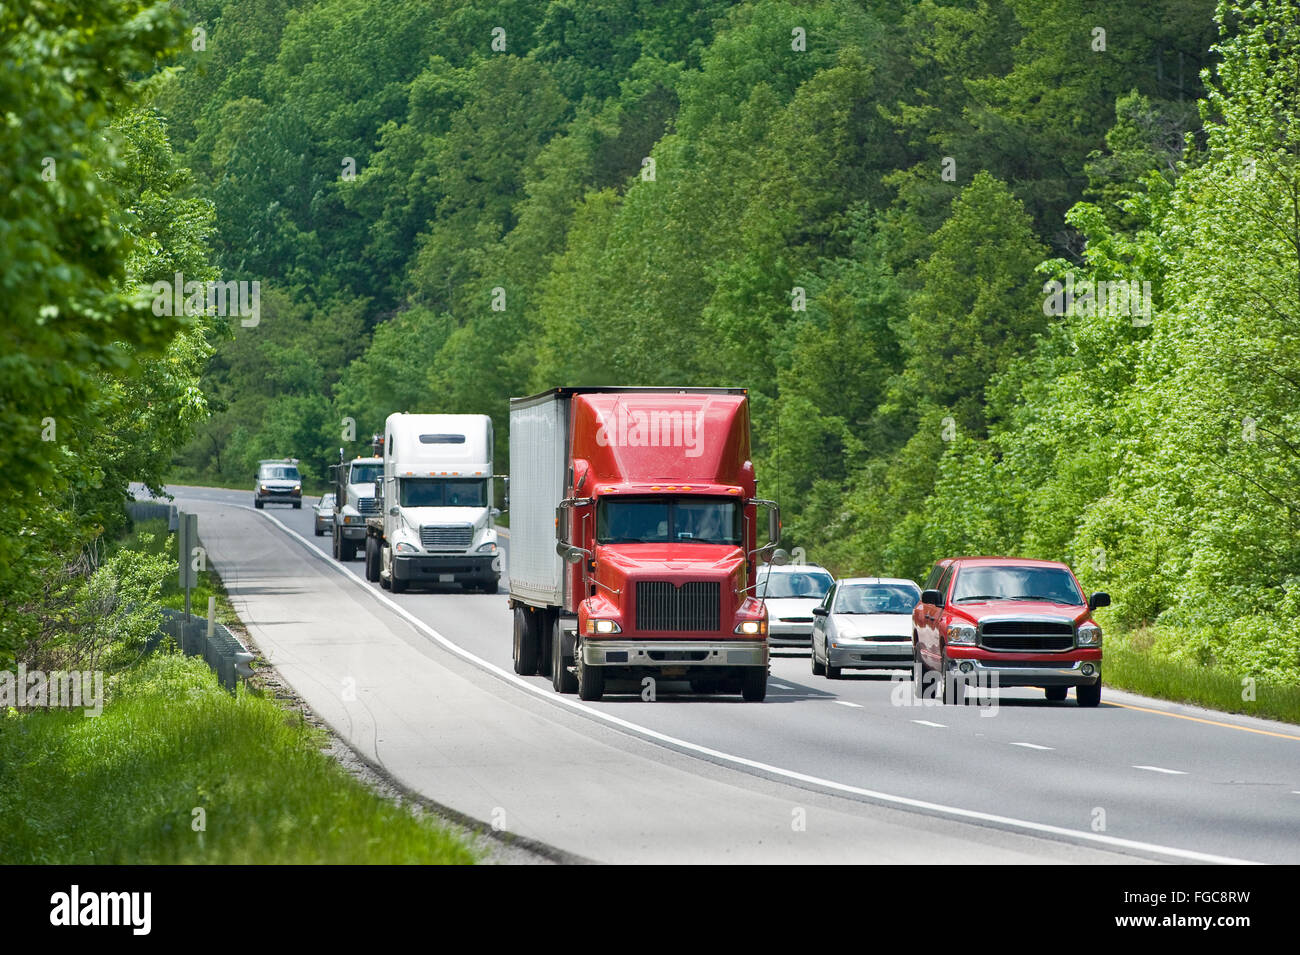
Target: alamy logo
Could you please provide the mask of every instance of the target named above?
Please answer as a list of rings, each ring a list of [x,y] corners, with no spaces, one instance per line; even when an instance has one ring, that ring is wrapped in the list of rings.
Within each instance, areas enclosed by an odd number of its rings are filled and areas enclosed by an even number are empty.
[[[1152,312],[1151,281],[1127,280],[1084,280],[1076,283],[1074,273],[1066,273],[1064,284],[1054,280],[1047,282],[1043,287],[1044,296],[1043,313],[1049,316],[1063,316],[1071,313],[1086,317],[1098,316],[1131,317],[1135,326],[1149,324]]]
[[[185,281],[182,272],[176,272],[172,281],[161,280],[153,283],[151,289],[154,297],[152,305],[153,313],[158,316],[192,316],[207,314],[229,317],[239,316],[243,327],[254,327],[260,323],[260,281]]]
[[[0,709],[7,707],[30,707],[83,708],[87,718],[102,714],[104,675],[102,671],[54,671],[48,674],[40,670],[27,670],[24,664],[19,664],[16,674],[8,670],[0,671]]]
[[[54,926],[131,926],[134,935],[148,935],[151,930],[151,892],[81,892],[78,885],[73,884],[68,892],[56,892],[51,897],[50,923]]]
[[[612,422],[597,414],[599,428],[596,437],[597,444],[602,447],[684,447],[686,457],[699,457],[703,452],[703,411],[659,410],[629,410],[619,405]]]

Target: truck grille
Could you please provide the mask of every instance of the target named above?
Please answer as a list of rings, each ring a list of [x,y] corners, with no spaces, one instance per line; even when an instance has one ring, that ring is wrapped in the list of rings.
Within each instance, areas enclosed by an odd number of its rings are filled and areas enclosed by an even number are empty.
[[[430,525],[421,527],[420,534],[421,543],[425,550],[462,551],[468,548],[472,542],[473,536],[473,525]]]
[[[372,497],[359,497],[357,501],[357,509],[358,513],[364,516],[374,516],[379,514],[379,508],[376,498]]]
[[[988,621],[980,626],[980,644],[990,650],[1012,652],[1032,652],[1039,651],[1058,652],[1074,649],[1074,630],[1072,624],[1065,621],[1015,620],[1009,621]]]
[[[636,626],[639,631],[684,631],[715,632],[719,630],[720,610],[720,584],[715,581],[688,582],[677,588],[669,581],[638,581],[636,589]]]

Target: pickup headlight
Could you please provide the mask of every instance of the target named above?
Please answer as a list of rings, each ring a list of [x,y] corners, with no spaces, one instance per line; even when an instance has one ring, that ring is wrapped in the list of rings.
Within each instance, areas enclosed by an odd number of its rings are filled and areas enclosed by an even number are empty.
[[[976,629],[973,625],[965,623],[955,623],[948,626],[947,641],[949,645],[976,645]]]
[[[481,545],[476,549],[476,553],[487,553],[491,554],[496,552],[497,546],[495,542],[488,542]]]
[[[618,622],[612,619],[604,618],[589,618],[586,627],[587,634],[605,634],[618,633],[622,632],[621,627]]]
[[[1102,633],[1100,627],[1093,623],[1089,623],[1079,626],[1077,634],[1077,642],[1080,647],[1099,647],[1102,643]]]
[[[411,543],[403,541],[399,541],[395,546],[395,552],[399,554],[413,554],[419,552],[419,548],[415,545]]]

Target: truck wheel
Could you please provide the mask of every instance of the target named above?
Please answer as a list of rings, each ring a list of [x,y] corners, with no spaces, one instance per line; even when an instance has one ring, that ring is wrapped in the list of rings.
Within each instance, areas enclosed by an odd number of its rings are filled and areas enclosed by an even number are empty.
[[[398,578],[393,571],[390,570],[390,590],[394,593],[403,593],[407,591],[409,582]]]
[[[811,669],[812,675],[825,675],[825,666],[818,661],[815,644],[810,647]]]
[[[1062,702],[1067,698],[1068,687],[1064,686],[1050,686],[1044,688],[1045,695],[1047,700],[1053,702]]]
[[[537,642],[535,628],[532,621],[532,615],[520,607],[516,607],[514,613],[514,633],[513,656],[514,669],[517,674],[528,676],[534,675],[537,667]]]
[[[768,676],[766,667],[749,667],[744,672],[741,692],[745,702],[762,702],[766,697]]]
[[[552,649],[551,658],[551,672],[553,688],[560,694],[572,694],[578,692],[578,684],[577,677],[568,670],[569,659],[563,655],[563,635],[561,622],[557,613],[552,625],[551,644]]]
[[[367,536],[365,548],[365,576],[368,581],[373,582],[380,580],[380,557],[377,537]]]
[[[1102,684],[1099,678],[1094,684],[1088,685],[1081,685],[1076,687],[1076,701],[1079,707],[1096,707],[1100,704]]]
[[[581,645],[576,648],[575,656],[577,665],[578,696],[585,701],[599,701],[603,696],[605,684],[605,675],[603,670],[599,667],[584,665],[581,654]]]

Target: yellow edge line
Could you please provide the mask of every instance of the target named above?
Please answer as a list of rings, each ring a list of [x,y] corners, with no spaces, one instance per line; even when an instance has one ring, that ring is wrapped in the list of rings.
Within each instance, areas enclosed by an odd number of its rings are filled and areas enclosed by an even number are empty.
[[[1187,720],[1247,732],[1297,741],[1300,741],[1300,736],[1291,735],[1274,731],[1270,731],[1213,720],[1178,714],[1151,708],[1107,701],[1109,705],[1175,718]]]

